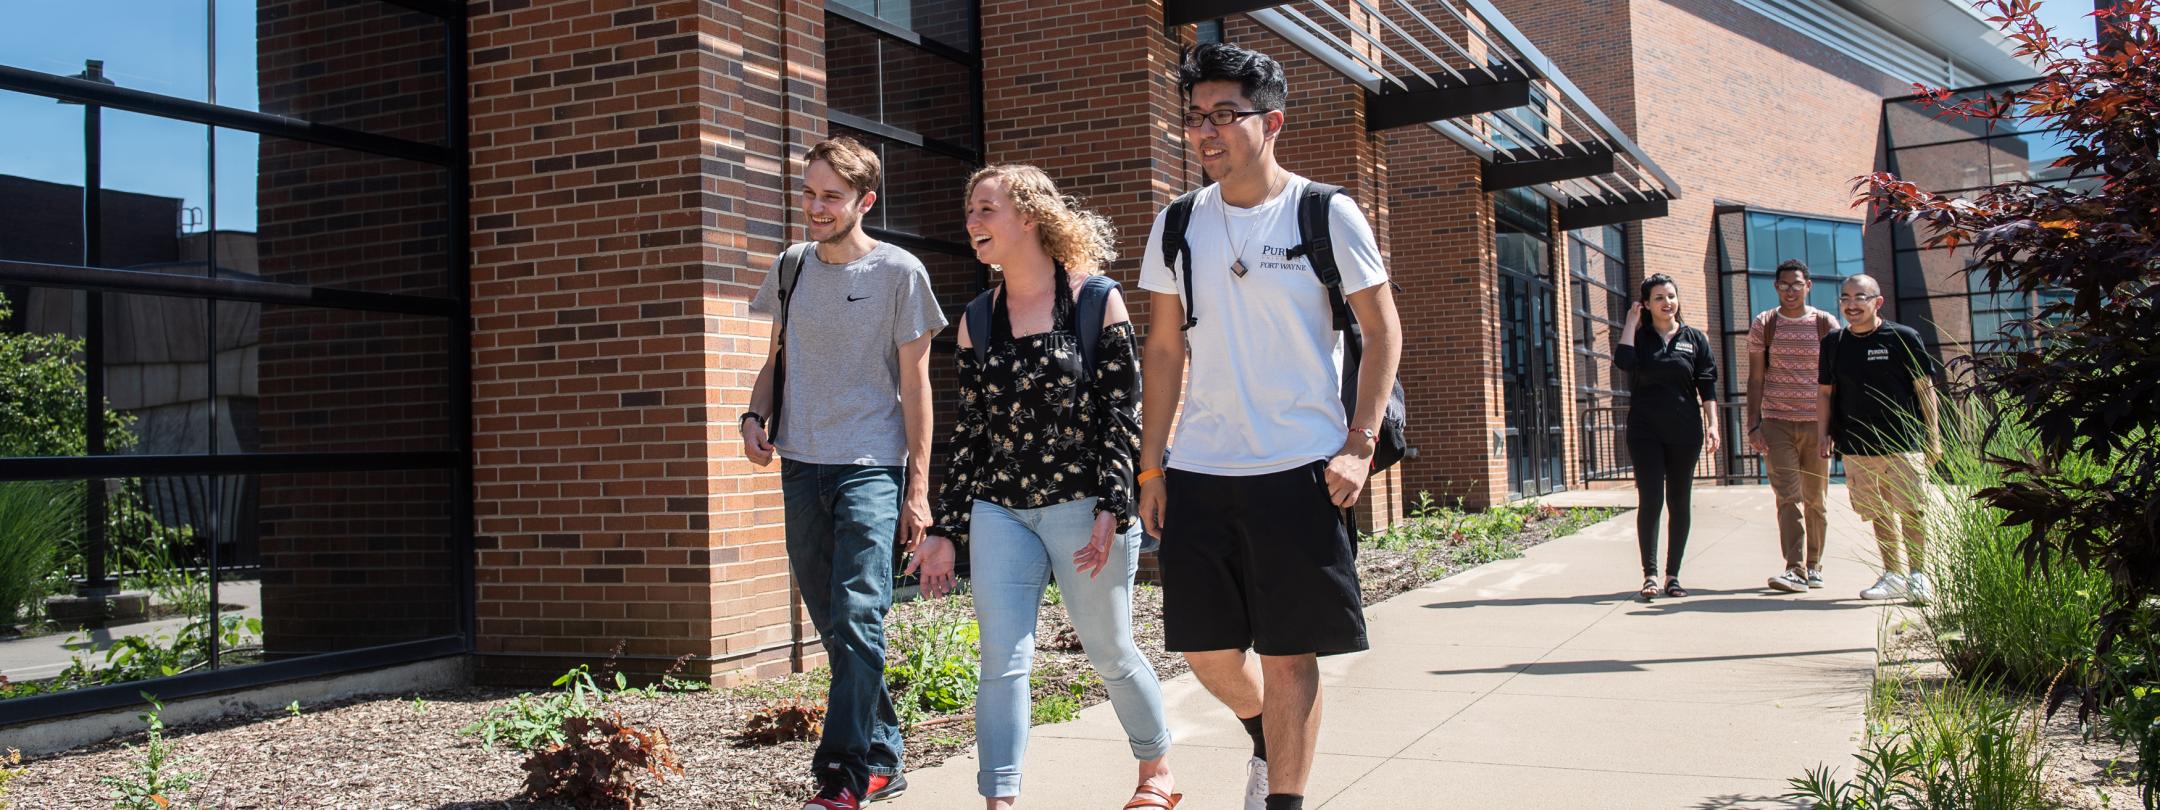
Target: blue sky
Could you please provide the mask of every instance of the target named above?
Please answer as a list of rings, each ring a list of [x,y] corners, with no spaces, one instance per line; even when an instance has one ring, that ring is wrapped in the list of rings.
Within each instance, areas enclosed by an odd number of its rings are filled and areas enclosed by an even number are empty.
[[[7,17],[0,27],[0,63],[63,75],[79,73],[85,59],[103,59],[107,75],[122,86],[245,109],[256,109],[254,48],[255,0],[0,0]],[[210,128],[109,111],[105,112],[105,187],[184,199],[184,206],[208,210]],[[82,183],[81,107],[0,91],[0,168],[0,173],[70,184]],[[231,230],[255,229],[255,135],[226,131],[218,133],[218,227]],[[2040,6],[2042,18],[2059,31],[2091,37],[2090,0],[2048,0]],[[217,46],[215,95],[212,99],[210,28],[214,10]]]

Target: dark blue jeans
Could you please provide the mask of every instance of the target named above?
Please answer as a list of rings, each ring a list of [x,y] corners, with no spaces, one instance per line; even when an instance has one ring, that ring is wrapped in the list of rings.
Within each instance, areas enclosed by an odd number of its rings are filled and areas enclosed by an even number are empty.
[[[902,737],[885,682],[885,643],[883,621],[892,604],[895,541],[903,475],[903,468],[805,463],[782,460],[787,555],[809,617],[822,639],[832,673],[823,737],[811,764],[814,772],[846,771],[860,796],[871,773],[894,775],[901,771]]]

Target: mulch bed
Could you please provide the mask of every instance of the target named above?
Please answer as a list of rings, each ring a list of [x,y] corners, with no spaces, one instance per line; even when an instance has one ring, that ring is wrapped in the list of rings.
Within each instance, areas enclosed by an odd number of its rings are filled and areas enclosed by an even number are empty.
[[[275,713],[171,729],[166,737],[204,778],[185,798],[201,806],[235,810],[305,807],[447,810],[558,807],[517,800],[524,779],[520,754],[507,748],[491,750],[457,731],[515,697],[515,689],[470,688],[303,707],[300,714]],[[815,743],[804,741],[755,746],[736,741],[747,716],[779,700],[797,698],[821,702],[824,683],[819,672],[724,690],[621,697],[607,704],[633,725],[665,730],[686,772],[649,791],[647,807],[660,808],[797,808],[813,787],[807,768]],[[139,754],[126,746],[144,741],[140,734],[37,759],[6,793],[15,808],[102,808],[110,805],[100,777],[131,773]],[[1065,692],[1072,682],[1092,672],[1082,651],[1057,648],[1066,617],[1062,605],[1045,604],[1037,635],[1036,696]],[[905,743],[909,768],[923,769],[973,747],[973,720],[964,713],[935,718],[908,730]],[[1368,605],[1431,582],[1431,561],[1422,575],[1411,553],[1366,547],[1358,560]],[[1163,651],[1160,590],[1146,586],[1135,589],[1134,637],[1163,679],[1188,670],[1181,656]],[[1509,542],[1520,549],[1545,542],[1554,520],[1536,520]],[[897,605],[889,622],[908,622],[930,607],[921,602]],[[1093,677],[1081,703],[1091,705],[1107,698],[1099,679]],[[1464,568],[1449,563],[1439,575],[1450,575]]]

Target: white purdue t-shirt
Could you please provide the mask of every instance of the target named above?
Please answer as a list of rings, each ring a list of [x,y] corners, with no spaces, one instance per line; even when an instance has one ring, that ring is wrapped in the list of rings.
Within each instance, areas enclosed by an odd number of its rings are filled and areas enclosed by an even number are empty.
[[[1306,259],[1286,260],[1287,252],[1300,243],[1296,204],[1309,181],[1295,175],[1273,199],[1250,209],[1225,206],[1217,184],[1200,190],[1186,232],[1195,301],[1186,303],[1199,322],[1186,333],[1191,355],[1190,378],[1169,464],[1174,469],[1213,475],[1246,476],[1280,472],[1334,456],[1348,432],[1341,397],[1342,342],[1334,324],[1328,293]],[[1330,234],[1345,296],[1387,281],[1386,273],[1370,227],[1349,196],[1335,195],[1330,206]],[[1148,239],[1139,286],[1154,293],[1184,296],[1183,261],[1176,274],[1164,264],[1161,246],[1164,214],[1158,214]],[[1241,278],[1232,273],[1233,252],[1249,271]]]

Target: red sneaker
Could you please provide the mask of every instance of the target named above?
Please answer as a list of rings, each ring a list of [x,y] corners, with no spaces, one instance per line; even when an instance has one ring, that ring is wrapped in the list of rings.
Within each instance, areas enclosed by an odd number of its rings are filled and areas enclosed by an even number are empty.
[[[861,802],[855,795],[852,787],[840,784],[827,784],[811,799],[803,806],[803,810],[859,810]]]
[[[868,778],[868,787],[863,800],[864,804],[897,798],[905,792],[907,785],[904,775],[897,774],[890,776],[873,773]]]

